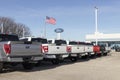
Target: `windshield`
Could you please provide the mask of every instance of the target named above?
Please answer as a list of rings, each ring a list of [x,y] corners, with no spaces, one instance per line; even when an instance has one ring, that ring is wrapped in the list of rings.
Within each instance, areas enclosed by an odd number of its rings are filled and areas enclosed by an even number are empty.
[[[68,45],[77,45],[78,43],[79,42],[72,41],[68,43],[70,44]]]
[[[65,40],[55,40],[55,43],[56,45],[67,44]]]
[[[30,41],[35,42],[47,43],[47,39],[39,38],[32,38],[33,39]]]
[[[0,35],[0,41],[19,41],[19,40],[18,36],[14,35],[1,34]]]

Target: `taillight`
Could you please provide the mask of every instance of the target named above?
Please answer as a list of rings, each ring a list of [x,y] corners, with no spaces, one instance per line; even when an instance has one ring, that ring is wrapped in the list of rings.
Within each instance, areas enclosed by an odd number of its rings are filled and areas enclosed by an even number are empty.
[[[48,51],[48,46],[42,46],[42,51],[43,53],[47,53]]]
[[[4,50],[6,54],[10,54],[11,52],[11,45],[9,44],[4,44]]]
[[[67,46],[67,52],[71,52],[72,48],[71,50],[71,46]]]
[[[96,52],[100,52],[100,47],[98,46],[93,46],[93,51]]]

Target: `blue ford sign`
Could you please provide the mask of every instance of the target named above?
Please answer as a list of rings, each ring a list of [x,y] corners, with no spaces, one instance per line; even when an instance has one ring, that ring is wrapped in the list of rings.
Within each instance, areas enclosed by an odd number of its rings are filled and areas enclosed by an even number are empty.
[[[56,28],[54,31],[57,33],[62,33],[64,30],[61,28]]]

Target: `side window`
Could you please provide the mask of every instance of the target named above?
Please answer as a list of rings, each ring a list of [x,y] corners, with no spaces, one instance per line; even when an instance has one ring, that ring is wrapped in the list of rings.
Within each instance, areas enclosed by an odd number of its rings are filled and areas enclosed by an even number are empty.
[[[47,43],[47,39],[40,39],[43,41],[40,41],[44,44]]]
[[[18,36],[14,35],[1,34],[0,35],[0,41],[19,41],[19,40]]]
[[[45,43],[47,43],[47,39],[37,38],[32,38],[32,42],[40,42],[44,44]]]
[[[27,37],[26,39],[22,39],[19,41],[28,41]]]
[[[55,40],[55,44],[58,45],[66,44],[68,43],[64,40]]]
[[[48,43],[51,44],[52,42],[52,40],[48,40]]]
[[[79,43],[72,41],[74,42],[69,42],[70,45],[77,45]]]

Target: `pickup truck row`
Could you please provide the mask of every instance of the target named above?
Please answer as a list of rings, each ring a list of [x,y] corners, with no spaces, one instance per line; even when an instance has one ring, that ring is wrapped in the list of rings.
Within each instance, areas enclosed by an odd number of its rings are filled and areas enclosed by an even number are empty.
[[[82,57],[87,58],[89,58],[90,56],[103,55],[107,55],[108,51],[109,53],[110,51],[111,50],[104,46],[100,46],[98,45],[94,46],[93,44],[89,43],[82,42],[76,41],[69,41],[58,39],[60,40],[54,39],[48,40],[44,38],[37,38],[27,37],[21,38],[19,39],[17,35],[4,34],[0,34],[0,71],[2,71],[8,65],[14,66],[18,64],[22,64],[25,69],[31,69],[33,68],[35,63],[38,64],[41,60],[45,60],[50,61],[54,64],[59,64],[61,60],[65,60],[63,59],[68,58],[73,62],[78,61],[76,60]]]

